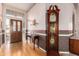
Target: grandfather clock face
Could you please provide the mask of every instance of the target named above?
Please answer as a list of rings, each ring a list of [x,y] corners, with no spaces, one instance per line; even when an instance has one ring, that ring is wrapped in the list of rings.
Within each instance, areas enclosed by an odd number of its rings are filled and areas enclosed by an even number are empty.
[[[51,13],[50,18],[50,48],[54,48],[55,38],[54,36],[55,32],[56,19],[56,14],[55,13]]]
[[[55,13],[51,13],[50,18],[50,22],[56,22],[56,14]]]

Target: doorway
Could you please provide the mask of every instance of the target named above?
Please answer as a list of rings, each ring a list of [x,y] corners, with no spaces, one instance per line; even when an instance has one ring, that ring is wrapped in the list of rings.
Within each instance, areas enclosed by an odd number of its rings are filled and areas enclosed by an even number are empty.
[[[11,43],[18,42],[22,41],[22,21],[20,20],[11,19],[10,23],[10,27],[11,39],[10,41]]]

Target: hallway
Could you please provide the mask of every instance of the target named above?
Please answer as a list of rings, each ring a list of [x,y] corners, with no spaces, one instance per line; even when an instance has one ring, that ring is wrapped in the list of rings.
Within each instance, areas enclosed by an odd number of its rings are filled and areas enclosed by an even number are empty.
[[[28,3],[30,4],[24,3],[10,3],[12,4],[6,3],[2,3],[4,4],[0,4],[1,11],[0,20],[0,56],[55,56],[53,55],[58,56],[76,56],[75,54],[71,54],[74,52],[77,52],[75,53],[79,54],[79,46],[78,48],[79,42],[79,24],[77,18],[79,19],[79,11],[78,13],[79,8],[79,4],[69,3],[65,4],[61,4],[57,3],[59,4],[49,3]],[[35,50],[32,48],[34,47],[33,44],[35,44],[39,46],[41,48],[35,48]],[[27,39],[29,42],[29,38],[31,41],[34,41],[29,44],[28,41],[27,43]],[[69,52],[73,52],[71,53]],[[22,41],[24,42],[21,42]]]
[[[19,43],[6,44],[5,43],[2,47],[1,45],[0,52],[0,56],[45,56],[46,55],[45,52],[44,52],[41,50],[37,48],[34,50],[32,46],[34,45],[26,43],[25,43],[17,42]]]

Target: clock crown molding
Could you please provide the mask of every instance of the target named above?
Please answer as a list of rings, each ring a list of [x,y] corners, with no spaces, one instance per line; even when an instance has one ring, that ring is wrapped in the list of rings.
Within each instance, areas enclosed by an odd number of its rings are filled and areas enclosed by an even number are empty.
[[[48,8],[48,13],[50,13],[54,11],[58,13],[59,13],[60,10],[57,5],[50,5],[49,10]]]

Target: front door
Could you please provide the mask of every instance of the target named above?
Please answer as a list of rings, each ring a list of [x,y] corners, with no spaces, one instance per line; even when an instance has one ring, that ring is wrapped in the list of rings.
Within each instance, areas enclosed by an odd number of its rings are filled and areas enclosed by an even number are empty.
[[[22,41],[22,21],[21,20],[17,20],[11,19],[11,23],[10,21],[11,25],[10,24],[11,28],[11,40],[10,41],[12,42],[10,43]]]

